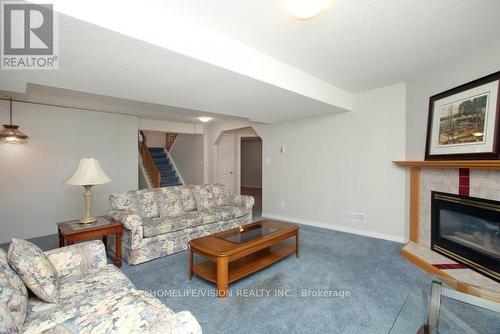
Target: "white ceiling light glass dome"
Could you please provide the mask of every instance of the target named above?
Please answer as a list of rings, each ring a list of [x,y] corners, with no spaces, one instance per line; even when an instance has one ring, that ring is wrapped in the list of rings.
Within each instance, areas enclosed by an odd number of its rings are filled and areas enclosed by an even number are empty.
[[[329,0],[285,0],[285,4],[288,11],[292,16],[298,19],[302,19],[303,20],[312,18],[320,14],[326,5]]]

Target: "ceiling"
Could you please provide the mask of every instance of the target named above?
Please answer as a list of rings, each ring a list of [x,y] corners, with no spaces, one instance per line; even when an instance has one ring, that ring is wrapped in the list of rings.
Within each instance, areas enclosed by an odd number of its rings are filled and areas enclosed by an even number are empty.
[[[285,12],[283,0],[175,0],[167,2],[170,9],[178,15],[188,17],[212,30],[222,33],[279,60],[350,92],[356,92],[402,82],[437,68],[445,63],[487,48],[500,35],[500,1],[496,0],[327,0],[329,6],[317,17],[306,21],[296,20]]]
[[[191,122],[200,123],[197,116],[210,116],[219,121],[225,121],[246,120],[242,118],[228,115],[215,114],[188,109],[139,101],[77,91],[33,84],[28,84],[25,93],[16,93],[4,91],[0,91],[0,99],[10,97],[17,101],[50,105],[73,108],[84,110],[104,112],[127,115],[132,115],[154,120],[164,120],[187,123]]]
[[[31,99],[42,98],[46,92],[53,103],[74,101],[81,107],[113,112],[119,111],[157,119],[187,121],[206,113],[220,119],[233,118],[273,123],[351,110],[353,93],[386,85],[403,82],[458,58],[485,51],[500,32],[500,2],[496,0],[332,0],[326,10],[316,18],[306,21],[297,20],[285,13],[282,0],[186,0],[100,1],[54,0],[55,8],[66,15],[60,15],[60,69],[56,71],[1,71],[0,90],[17,93]]]

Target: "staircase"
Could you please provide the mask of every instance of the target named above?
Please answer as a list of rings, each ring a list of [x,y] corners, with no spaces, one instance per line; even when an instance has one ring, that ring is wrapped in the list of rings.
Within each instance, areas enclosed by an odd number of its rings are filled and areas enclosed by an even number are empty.
[[[159,171],[161,176],[160,187],[174,186],[182,184],[169,158],[165,152],[164,153],[164,148],[148,148],[148,149],[156,167]]]

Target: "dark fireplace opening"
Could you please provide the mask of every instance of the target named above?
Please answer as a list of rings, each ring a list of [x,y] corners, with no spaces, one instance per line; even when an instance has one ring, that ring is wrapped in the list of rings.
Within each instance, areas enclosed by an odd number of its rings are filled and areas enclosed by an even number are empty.
[[[431,206],[431,249],[491,278],[500,283],[500,202],[433,191]]]

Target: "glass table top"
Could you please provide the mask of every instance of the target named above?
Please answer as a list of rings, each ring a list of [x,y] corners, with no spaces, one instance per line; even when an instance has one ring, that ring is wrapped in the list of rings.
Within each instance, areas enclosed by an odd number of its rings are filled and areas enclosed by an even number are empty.
[[[226,232],[223,232],[217,235],[217,238],[231,242],[239,244],[253,240],[280,230],[278,227],[269,226],[269,225],[256,224],[246,227],[244,227],[244,231],[239,231],[238,229],[230,230]]]

